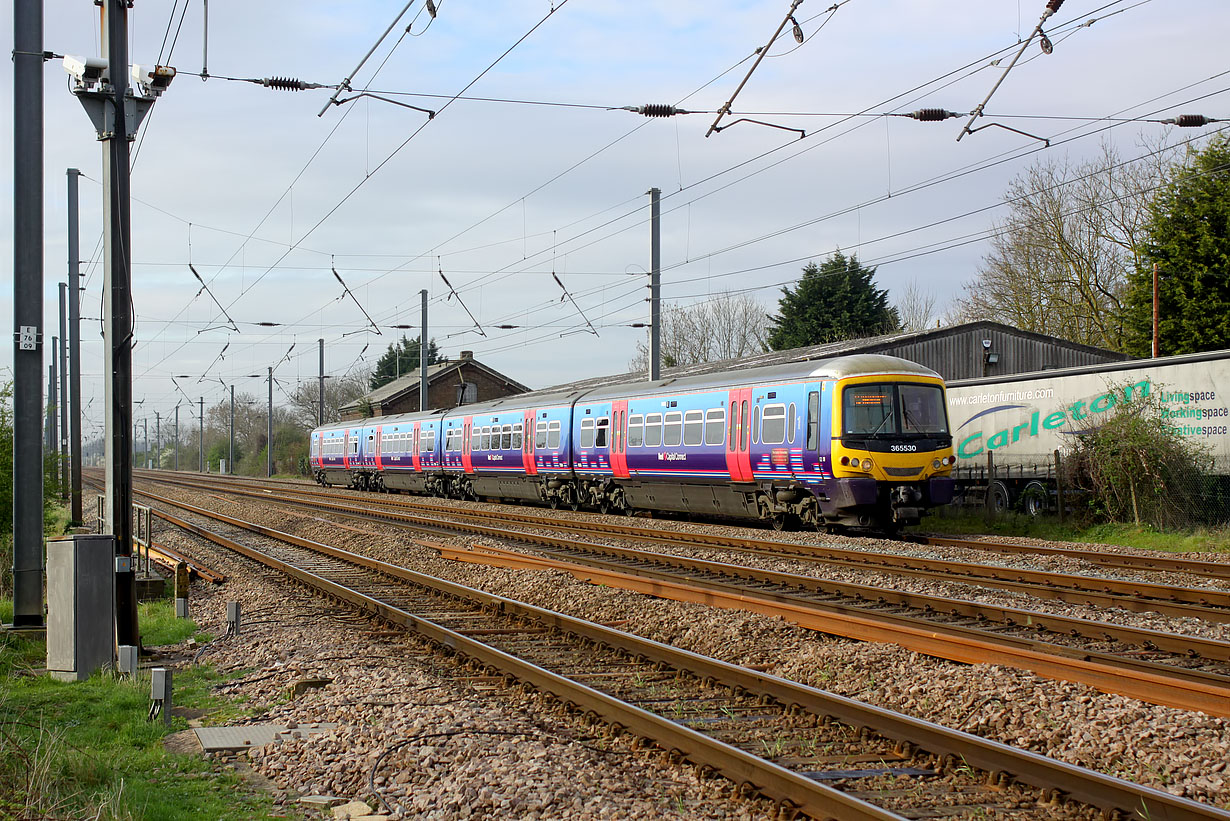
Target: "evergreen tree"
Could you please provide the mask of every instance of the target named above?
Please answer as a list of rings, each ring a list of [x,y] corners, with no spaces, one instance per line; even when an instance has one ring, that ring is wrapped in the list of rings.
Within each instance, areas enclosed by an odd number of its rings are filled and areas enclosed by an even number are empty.
[[[1125,314],[1128,353],[1150,356],[1152,341],[1153,263],[1158,265],[1160,352],[1165,356],[1230,347],[1230,140],[1219,136],[1200,150],[1190,152],[1186,162],[1173,168],[1151,205],[1146,229],[1141,265],[1130,275]]]
[[[770,318],[773,327],[767,340],[772,350],[780,350],[894,332],[900,329],[900,321],[896,309],[890,306],[887,291],[876,288],[873,281],[876,268],[863,268],[855,255],[847,257],[839,251],[819,266],[810,262],[803,270],[803,275],[794,289],[783,288],[778,315]]]
[[[395,344],[390,344],[387,351],[378,361],[369,381],[370,389],[374,390],[404,375],[418,372],[420,360],[420,337],[410,340],[404,336]],[[433,338],[427,345],[427,364],[431,365],[443,360]]]

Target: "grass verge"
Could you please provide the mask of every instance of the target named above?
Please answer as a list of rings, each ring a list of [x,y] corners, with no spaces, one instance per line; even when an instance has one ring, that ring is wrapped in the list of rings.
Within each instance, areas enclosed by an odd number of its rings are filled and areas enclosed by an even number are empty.
[[[1230,529],[1202,529],[1161,532],[1148,527],[1129,524],[1103,524],[1084,526],[1068,522],[1060,523],[1057,517],[1045,515],[1034,516],[1013,512],[1006,513],[990,520],[981,512],[945,512],[927,517],[920,526],[908,528],[908,532],[941,534],[1016,536],[1052,540],[1114,545],[1167,552],[1230,552]]]
[[[161,744],[167,734],[188,728],[185,718],[175,717],[169,729],[162,722],[148,722],[148,676],[131,682],[103,672],[79,683],[57,682],[44,672],[45,642],[10,633],[0,634],[0,817],[31,818],[95,818],[101,821],[255,819],[286,817],[292,809],[275,807],[270,797],[249,787],[234,773],[217,767],[202,757],[169,753]],[[210,668],[195,666],[175,672],[175,701],[178,706],[230,713],[242,708],[211,696],[213,685],[223,678]],[[142,603],[140,610],[141,633],[147,646],[174,643],[194,634],[195,624],[174,618],[171,599]],[[11,613],[11,601],[0,602],[0,613]]]

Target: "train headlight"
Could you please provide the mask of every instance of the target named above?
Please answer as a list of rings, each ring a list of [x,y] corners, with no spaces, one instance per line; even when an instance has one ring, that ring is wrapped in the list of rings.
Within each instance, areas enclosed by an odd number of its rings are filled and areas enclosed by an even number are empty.
[[[862,460],[861,466],[864,471],[871,471],[873,466],[873,461],[869,458],[867,458]]]
[[[941,468],[944,463],[939,459],[937,458],[932,460],[932,467],[937,470]]]

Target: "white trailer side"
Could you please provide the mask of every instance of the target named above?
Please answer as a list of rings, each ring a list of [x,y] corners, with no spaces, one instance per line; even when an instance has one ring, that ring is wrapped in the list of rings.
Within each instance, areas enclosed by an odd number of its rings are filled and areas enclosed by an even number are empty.
[[[992,455],[998,485],[992,488],[999,506],[1013,503],[1026,489],[1037,490],[1054,477],[1054,451],[1064,451],[1076,435],[1099,424],[1098,419],[1120,404],[1148,396],[1157,397],[1171,429],[1210,452],[1217,475],[1230,475],[1230,350],[1012,375],[1008,377],[965,380],[947,383],[950,423],[958,462],[956,475],[960,483],[986,490],[988,454]]]

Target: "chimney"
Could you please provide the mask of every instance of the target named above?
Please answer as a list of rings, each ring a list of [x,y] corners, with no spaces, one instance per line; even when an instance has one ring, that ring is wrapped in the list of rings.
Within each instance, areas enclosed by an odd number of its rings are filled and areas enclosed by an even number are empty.
[[[473,360],[473,351],[465,350],[460,351],[460,360]]]

